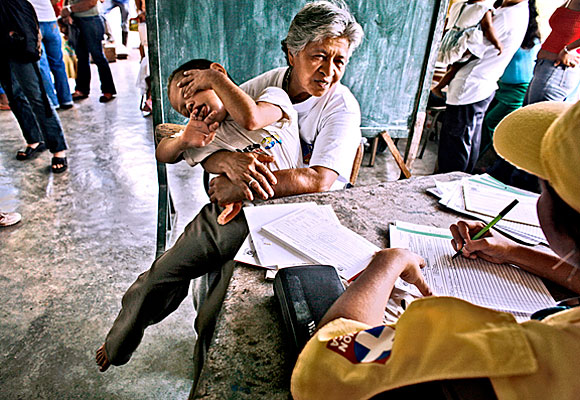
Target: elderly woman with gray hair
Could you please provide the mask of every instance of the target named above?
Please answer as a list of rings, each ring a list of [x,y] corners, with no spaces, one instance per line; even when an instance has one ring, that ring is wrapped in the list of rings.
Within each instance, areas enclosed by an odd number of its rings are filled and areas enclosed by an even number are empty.
[[[342,2],[318,1],[305,5],[294,18],[282,46],[289,66],[271,70],[241,85],[241,89],[255,99],[266,87],[280,87],[287,92],[297,112],[304,162],[301,168],[271,172],[266,165],[273,159],[251,153],[218,152],[211,155],[202,163],[205,170],[218,175],[210,184],[211,203],[206,205],[187,227],[174,246],[157,259],[148,271],[140,275],[123,297],[121,310],[103,345],[98,349],[96,358],[102,372],[112,365],[121,365],[127,362],[138,345],[146,327],[162,320],[179,306],[188,293],[190,280],[212,271],[220,271],[222,279],[230,280],[233,267],[232,259],[248,234],[248,229],[243,212],[226,225],[217,225],[217,217],[221,211],[221,204],[259,197],[263,199],[323,191],[343,187],[348,180],[356,150],[360,142],[360,111],[358,103],[349,90],[340,83],[351,55],[362,40],[363,30]],[[213,76],[197,69],[182,80],[180,86],[186,98],[198,91],[221,85],[233,87],[232,80],[211,81]],[[218,293],[217,310],[222,305]],[[200,329],[199,317],[195,327]]]

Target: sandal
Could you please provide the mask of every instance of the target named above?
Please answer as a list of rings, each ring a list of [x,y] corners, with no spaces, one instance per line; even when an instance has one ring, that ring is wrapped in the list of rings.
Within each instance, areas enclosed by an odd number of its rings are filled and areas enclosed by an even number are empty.
[[[106,103],[114,99],[115,98],[113,94],[109,93],[104,93],[100,96],[99,101],[99,102],[104,103]]]
[[[52,157],[51,165],[51,169],[53,173],[61,173],[65,171],[68,167],[67,158],[65,157]],[[58,168],[57,165],[62,165]]]
[[[42,151],[46,150],[46,146],[44,142],[40,142],[35,148],[28,146],[23,150],[18,151],[16,157],[17,160],[26,160],[34,158],[39,155]]]
[[[72,100],[75,101],[85,99],[89,97],[88,94],[86,94],[77,90],[75,90],[72,94]]]

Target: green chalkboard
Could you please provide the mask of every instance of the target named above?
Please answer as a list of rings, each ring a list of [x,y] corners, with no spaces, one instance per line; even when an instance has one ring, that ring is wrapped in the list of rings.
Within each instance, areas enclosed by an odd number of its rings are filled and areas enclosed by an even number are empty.
[[[266,71],[286,64],[279,42],[284,38],[293,16],[307,1],[287,0],[148,0],[148,19],[150,52],[155,99],[160,106],[155,114],[155,122],[183,122],[183,118],[171,109],[166,99],[166,80],[171,71],[182,63],[192,58],[207,58],[222,63],[238,84]],[[430,67],[435,63],[432,54],[433,38],[439,38],[447,0],[376,0],[346,1],[365,32],[365,39],[353,56],[342,82],[351,89],[361,106],[363,127],[387,128],[393,137],[406,137],[412,130],[422,97],[426,91],[425,83],[430,79]]]

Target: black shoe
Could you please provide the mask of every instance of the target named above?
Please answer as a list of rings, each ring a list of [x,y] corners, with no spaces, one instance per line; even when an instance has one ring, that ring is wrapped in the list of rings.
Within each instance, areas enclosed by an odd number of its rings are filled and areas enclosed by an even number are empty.
[[[44,142],[40,142],[37,147],[33,148],[28,146],[23,150],[18,151],[16,157],[17,160],[25,160],[32,159],[39,155],[42,151],[46,150],[46,146]]]
[[[59,107],[60,110],[66,110],[70,109],[74,107],[74,105],[72,102],[70,103],[61,104]]]
[[[104,103],[106,103],[114,99],[115,97],[113,94],[109,93],[103,93],[101,97],[99,98],[99,102]]]

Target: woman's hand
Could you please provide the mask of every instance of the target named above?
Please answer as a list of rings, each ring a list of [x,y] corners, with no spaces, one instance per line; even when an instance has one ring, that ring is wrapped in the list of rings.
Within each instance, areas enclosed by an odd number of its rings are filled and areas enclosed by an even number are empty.
[[[198,70],[200,69],[188,70],[183,73],[184,77],[178,82],[177,86],[181,89],[183,97],[187,99],[192,96],[197,92],[203,90],[212,89],[214,80],[218,75],[216,74],[224,75],[220,72],[210,68],[211,69]]]
[[[373,259],[369,265],[369,268],[375,268],[375,265],[379,265],[379,268],[396,269],[400,271],[400,278],[409,283],[415,285],[424,296],[428,296],[432,295],[432,291],[425,280],[421,270],[426,264],[424,259],[420,256],[406,249],[395,248],[384,249],[376,253]]]
[[[248,198],[248,193],[230,181],[227,177],[221,175],[214,178],[210,181],[209,189],[210,201],[216,203],[221,206],[225,206],[226,204],[241,201],[245,199],[252,200],[251,198]]]
[[[261,199],[265,200],[275,195],[272,186],[276,184],[277,180],[266,164],[274,161],[274,157],[269,155],[253,153],[225,153],[228,158],[228,162],[224,172],[231,181],[246,193],[248,194],[245,198],[253,200],[252,189]]]
[[[499,264],[512,262],[513,251],[518,245],[514,242],[499,234],[490,230],[484,234],[483,238],[474,241],[470,239],[484,228],[485,224],[481,222],[472,222],[461,221],[450,226],[450,228],[453,238],[450,242],[456,251],[462,250],[462,255],[472,259],[481,258],[488,261]]]
[[[573,68],[577,66],[580,62],[580,55],[576,51],[572,51],[566,52],[563,48],[559,53],[557,58],[554,63],[554,67],[562,64],[567,67]]]

